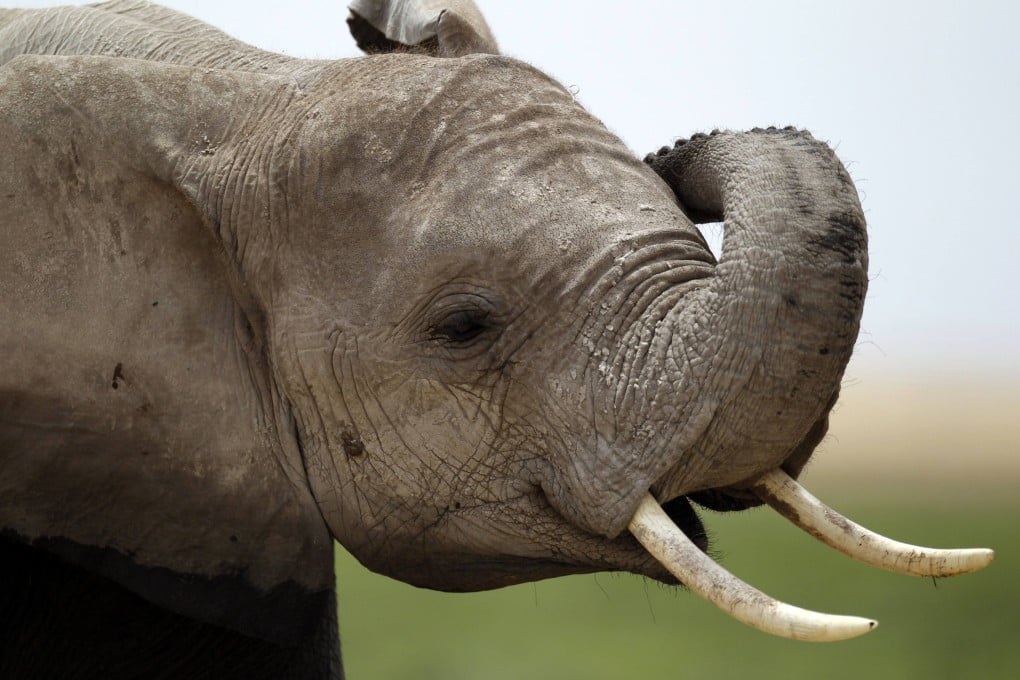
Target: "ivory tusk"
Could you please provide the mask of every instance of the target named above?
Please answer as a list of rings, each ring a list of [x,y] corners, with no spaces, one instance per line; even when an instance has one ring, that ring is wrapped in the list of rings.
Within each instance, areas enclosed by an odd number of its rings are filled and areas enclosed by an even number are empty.
[[[828,545],[849,556],[870,565],[899,573],[921,576],[950,576],[976,571],[988,565],[995,557],[991,549],[934,549],[898,542],[875,533],[849,520],[822,503],[782,470],[776,469],[765,474],[754,483],[753,490],[758,496],[785,518]]]
[[[824,614],[803,609],[778,601],[747,584],[728,572],[701,551],[670,519],[652,496],[646,493],[630,522],[629,529],[641,544],[664,566],[691,590],[740,621],[759,630],[790,639],[813,641],[833,641],[856,637],[877,627],[877,621],[856,617]]]

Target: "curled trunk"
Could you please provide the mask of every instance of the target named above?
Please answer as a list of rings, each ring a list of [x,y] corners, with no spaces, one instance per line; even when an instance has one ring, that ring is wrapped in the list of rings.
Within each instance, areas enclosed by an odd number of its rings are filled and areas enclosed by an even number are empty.
[[[723,252],[717,265],[686,228],[649,231],[652,235],[626,243],[615,261],[623,273],[609,280],[610,290],[600,298],[607,311],[593,315],[581,354],[589,354],[590,414],[595,439],[553,462],[557,476],[547,483],[547,495],[556,509],[573,523],[593,533],[614,537],[624,530],[642,495],[650,489],[662,503],[685,495],[712,508],[737,508],[759,503],[749,486],[763,472],[782,467],[795,476],[822,437],[857,335],[867,284],[866,232],[862,211],[852,181],[832,151],[803,131],[770,129],[696,136],[645,160],[670,186],[687,214],[697,221],[725,221]],[[639,272],[644,262],[656,282],[635,286],[627,271]]]
[[[866,223],[852,181],[833,152],[804,131],[767,129],[743,134],[723,133],[696,136],[646,160],[671,185],[686,210],[698,221],[725,221],[723,255],[709,284],[687,296],[672,318],[670,351],[686,389],[697,393],[698,414],[686,413],[686,436],[673,443],[682,446],[684,455],[655,486],[658,496],[667,498],[703,490],[737,486],[766,470],[785,464],[798,470],[820,437],[856,339],[867,285]]]

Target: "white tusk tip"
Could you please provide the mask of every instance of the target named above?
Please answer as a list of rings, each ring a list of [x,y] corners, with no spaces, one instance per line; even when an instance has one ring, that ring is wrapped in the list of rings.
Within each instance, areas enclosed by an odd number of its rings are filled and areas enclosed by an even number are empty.
[[[995,554],[993,549],[976,548],[974,549],[962,549],[954,550],[953,553],[957,555],[958,563],[958,569],[951,575],[970,573],[978,571],[988,566],[994,560]]]
[[[755,492],[778,513],[826,544],[853,558],[873,566],[904,574],[926,577],[946,577],[974,572],[986,567],[994,558],[994,551],[987,549],[935,549],[907,544],[884,537],[844,517],[821,502],[779,468],[761,475],[754,488]]]
[[[878,621],[859,617],[827,615],[834,624],[819,630],[814,630],[802,637],[798,635],[796,639],[811,641],[838,641],[850,639],[863,635],[875,629],[878,625]]]
[[[878,625],[878,621],[871,619],[856,617],[845,617],[850,619],[854,619],[854,624],[852,627],[848,627],[847,635],[838,639],[848,639],[862,635],[875,629]]]

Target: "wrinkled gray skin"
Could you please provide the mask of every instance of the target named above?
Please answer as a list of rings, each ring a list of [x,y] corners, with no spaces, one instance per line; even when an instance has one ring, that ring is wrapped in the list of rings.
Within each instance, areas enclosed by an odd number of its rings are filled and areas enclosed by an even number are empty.
[[[650,489],[692,537],[701,529],[685,497],[719,508],[745,507],[747,481],[780,464],[796,475],[821,437],[857,332],[866,284],[865,226],[853,185],[832,152],[803,132],[767,130],[700,136],[640,162],[558,84],[526,64],[496,55],[433,58],[436,47],[334,62],[303,61],[256,50],[182,15],[143,2],[113,2],[94,7],[0,13],[0,416],[0,523],[7,535],[113,580],[157,606],[257,638],[293,644],[333,615],[301,598],[333,591],[331,536],[373,569],[415,584],[452,591],[488,588],[569,573],[620,569],[670,579],[624,529],[640,497]],[[689,217],[727,221],[723,257],[717,264]],[[227,580],[235,587],[218,608],[203,605]],[[371,52],[394,47],[362,35]]]

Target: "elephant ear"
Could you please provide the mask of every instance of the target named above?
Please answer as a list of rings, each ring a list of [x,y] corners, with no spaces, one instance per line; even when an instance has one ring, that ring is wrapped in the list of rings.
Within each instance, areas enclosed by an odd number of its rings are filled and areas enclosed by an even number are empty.
[[[219,215],[241,212],[246,192],[257,191],[260,123],[270,103],[288,94],[290,84],[271,76],[190,68],[120,58],[20,56],[0,67],[0,242],[0,453],[0,533],[115,581],[161,608],[278,643],[295,643],[319,625],[334,593],[332,542],[306,481],[289,408],[276,389],[260,337],[260,316],[235,261],[245,242],[227,232]]]
[[[397,51],[420,50],[437,57],[457,57],[476,53],[499,54],[498,46],[480,11],[472,0],[354,0],[350,5],[349,28],[360,49],[370,54]]]

